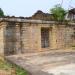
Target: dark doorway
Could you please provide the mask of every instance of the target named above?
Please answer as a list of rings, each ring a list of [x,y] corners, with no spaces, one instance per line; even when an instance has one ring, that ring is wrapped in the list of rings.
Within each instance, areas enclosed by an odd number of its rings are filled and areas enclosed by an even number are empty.
[[[41,47],[44,48],[49,47],[49,28],[41,28]]]

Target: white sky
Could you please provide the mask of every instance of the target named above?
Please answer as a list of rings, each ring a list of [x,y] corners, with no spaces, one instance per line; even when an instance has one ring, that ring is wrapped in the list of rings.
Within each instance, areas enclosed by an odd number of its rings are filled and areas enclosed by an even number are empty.
[[[0,8],[2,8],[6,16],[7,15],[14,16],[12,15],[19,16],[26,16],[24,17],[29,16],[30,16],[36,12],[38,10],[42,10],[44,12],[49,12],[50,8],[54,7],[53,6],[62,2],[62,0],[0,0]],[[63,0],[63,5],[62,6],[66,9],[73,7],[75,7],[75,0]]]

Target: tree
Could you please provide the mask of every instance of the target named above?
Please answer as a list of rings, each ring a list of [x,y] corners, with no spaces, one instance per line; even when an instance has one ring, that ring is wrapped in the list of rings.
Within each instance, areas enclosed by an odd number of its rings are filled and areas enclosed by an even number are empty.
[[[64,10],[65,9],[60,6],[62,5],[55,5],[55,7],[50,10],[53,15],[55,20],[59,21],[63,21],[65,18],[66,13],[68,13]]]
[[[0,17],[3,17],[4,15],[4,13],[2,9],[0,7]]]

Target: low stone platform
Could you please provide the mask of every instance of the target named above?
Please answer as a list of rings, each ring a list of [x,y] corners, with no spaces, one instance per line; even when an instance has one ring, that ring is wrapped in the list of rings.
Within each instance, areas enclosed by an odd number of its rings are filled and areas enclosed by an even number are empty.
[[[75,75],[75,53],[74,51],[65,51],[67,52],[58,51],[52,52],[48,51],[48,52],[32,53],[28,54],[22,54],[16,55],[8,56],[5,58],[13,63],[18,65],[29,72],[33,75]],[[66,68],[66,72],[65,74],[65,71],[63,71],[65,68],[66,67],[68,66],[65,65],[70,65],[70,67],[68,68]],[[61,70],[57,68],[60,67],[61,67]],[[72,74],[68,72],[70,72],[71,70]],[[72,68],[73,65],[74,67]],[[58,72],[55,72],[56,71]]]

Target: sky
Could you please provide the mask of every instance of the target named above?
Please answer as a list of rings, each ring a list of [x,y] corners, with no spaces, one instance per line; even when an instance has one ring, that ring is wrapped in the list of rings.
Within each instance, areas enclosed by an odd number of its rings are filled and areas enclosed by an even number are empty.
[[[49,11],[53,6],[57,4],[61,4],[62,0],[0,0],[0,8],[2,8],[5,14],[6,15],[15,16],[19,17],[20,16],[28,17],[34,14],[37,10],[41,10],[46,13],[47,13],[51,12]],[[75,0],[63,0],[63,5],[62,3],[63,8],[67,9],[66,10],[71,8],[74,7],[75,7]]]

